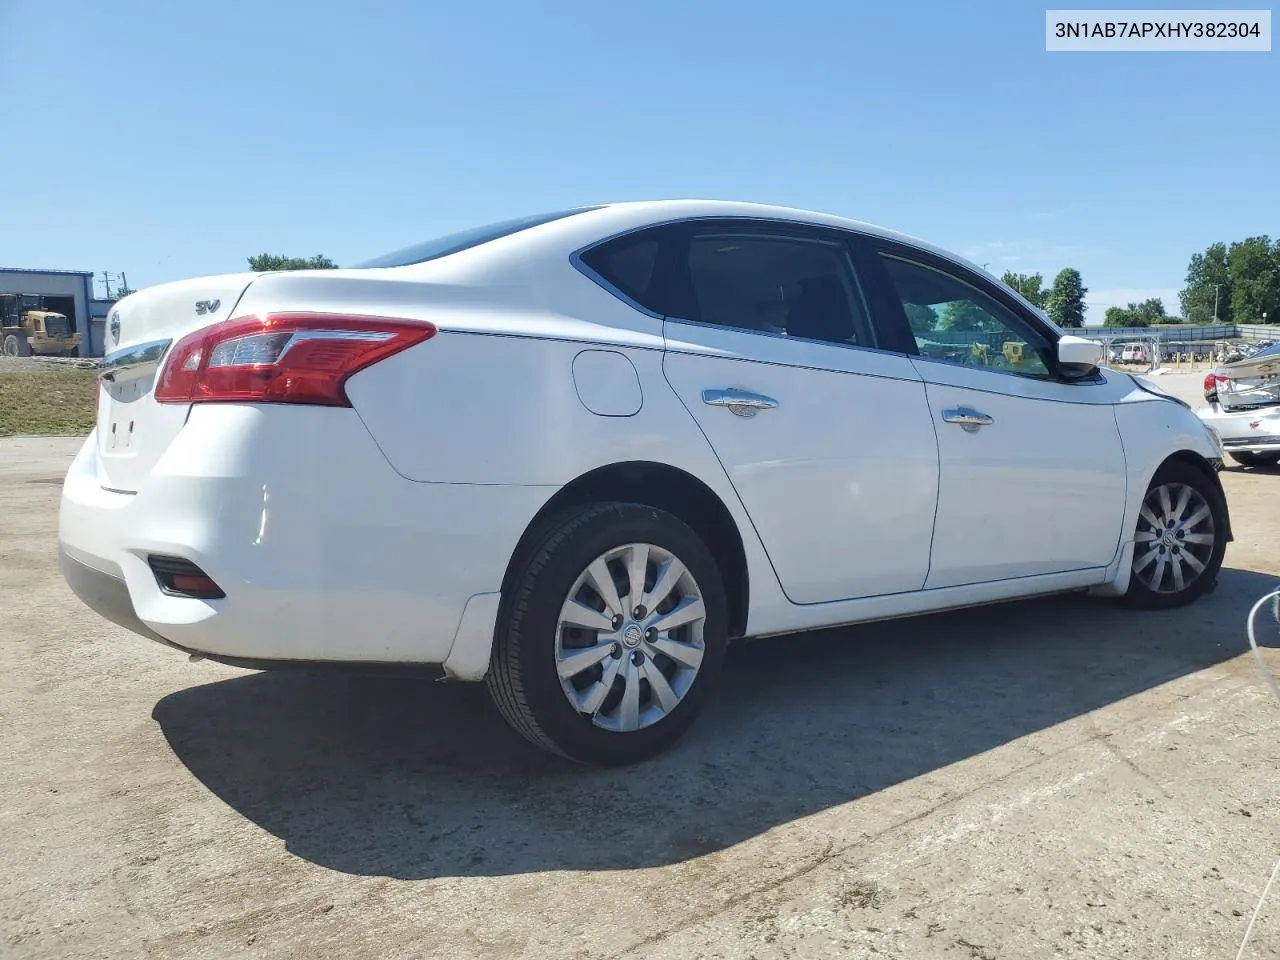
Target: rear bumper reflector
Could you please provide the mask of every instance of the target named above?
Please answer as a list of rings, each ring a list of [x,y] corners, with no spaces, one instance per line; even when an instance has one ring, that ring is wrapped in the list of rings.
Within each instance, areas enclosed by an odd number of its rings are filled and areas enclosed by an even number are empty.
[[[225,597],[224,591],[200,568],[194,563],[183,558],[164,556],[150,555],[148,562],[160,588],[166,595],[197,599],[220,599]]]

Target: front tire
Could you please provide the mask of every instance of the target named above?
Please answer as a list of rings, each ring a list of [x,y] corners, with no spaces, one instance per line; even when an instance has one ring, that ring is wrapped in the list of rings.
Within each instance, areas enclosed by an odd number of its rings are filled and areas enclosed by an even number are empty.
[[[718,565],[702,539],[678,517],[657,508],[628,503],[602,503],[577,507],[556,518],[536,544],[518,561],[521,567],[503,600],[486,683],[496,706],[513,728],[536,745],[582,763],[611,766],[636,762],[669,748],[697,718],[720,672],[727,643],[727,602]]]
[[[1259,453],[1244,451],[1230,453],[1229,456],[1242,467],[1257,467],[1274,466],[1280,463],[1280,453]]]
[[[1215,587],[1226,549],[1227,515],[1225,502],[1217,485],[1201,471],[1186,462],[1172,461],[1162,466],[1152,480],[1142,505],[1137,523],[1130,581],[1124,600],[1128,606],[1146,609],[1169,609],[1189,604]]]

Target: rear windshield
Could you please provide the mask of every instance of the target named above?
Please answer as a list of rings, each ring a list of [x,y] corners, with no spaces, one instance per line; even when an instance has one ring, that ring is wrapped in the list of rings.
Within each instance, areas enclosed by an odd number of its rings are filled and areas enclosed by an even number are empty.
[[[356,268],[383,268],[403,266],[421,263],[447,256],[524,230],[573,215],[593,210],[599,207],[583,207],[573,209],[524,217],[468,229],[424,242],[357,264]]]
[[[1266,347],[1259,350],[1249,359],[1254,360],[1259,360],[1274,357],[1280,358],[1280,344]]]

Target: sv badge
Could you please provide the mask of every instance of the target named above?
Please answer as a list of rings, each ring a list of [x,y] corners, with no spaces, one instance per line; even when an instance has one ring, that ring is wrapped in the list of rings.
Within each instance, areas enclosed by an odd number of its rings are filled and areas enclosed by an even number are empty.
[[[198,315],[203,316],[203,315],[216,313],[220,305],[220,299],[206,300],[198,301],[195,305],[195,310]]]

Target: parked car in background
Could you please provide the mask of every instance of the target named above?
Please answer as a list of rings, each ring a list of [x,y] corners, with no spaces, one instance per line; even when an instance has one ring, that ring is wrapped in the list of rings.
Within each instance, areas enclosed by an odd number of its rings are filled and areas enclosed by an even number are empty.
[[[1133,364],[1150,364],[1151,352],[1149,348],[1146,344],[1125,344],[1121,351],[1121,362]]]
[[[1280,464],[1280,345],[1271,344],[1258,350],[1248,357],[1218,366],[1206,375],[1203,386],[1207,406],[1198,414],[1220,437],[1225,452],[1240,465],[1252,467]]]
[[[1248,358],[1256,355],[1260,352],[1275,345],[1275,341],[1269,340],[1263,340],[1259,341],[1252,341],[1246,342],[1240,345],[1240,351],[1243,358]]]
[[[499,711],[530,742],[580,761],[621,764],[660,752],[691,724],[713,691],[729,639],[780,634],[1065,591],[1092,590],[1147,609],[1183,606],[1213,588],[1231,532],[1216,437],[1179,401],[1130,375],[1099,368],[1101,345],[1066,333],[977,266],[918,240],[838,217],[752,204],[689,201],[615,204],[528,218],[431,241],[348,269],[220,276],[150,287],[118,302],[119,332],[103,361],[98,424],[71,466],[63,488],[59,536],[62,571],[75,593],[105,617],[184,652],[240,666],[275,668],[321,662],[385,670],[434,666],[453,679],[486,682]]]

